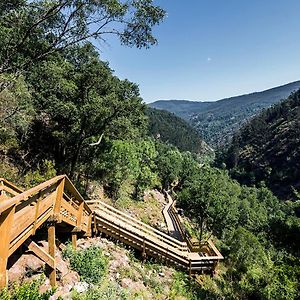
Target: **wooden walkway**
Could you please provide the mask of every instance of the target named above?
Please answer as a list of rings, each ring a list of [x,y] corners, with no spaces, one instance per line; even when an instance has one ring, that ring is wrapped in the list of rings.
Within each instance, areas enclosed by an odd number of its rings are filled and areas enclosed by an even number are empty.
[[[6,286],[8,280],[7,275],[7,265],[8,259],[21,245],[25,245],[36,255],[47,264],[50,269],[49,275],[52,286],[56,286],[55,238],[56,240],[55,230],[61,230],[71,235],[73,247],[76,247],[77,234],[89,235],[103,233],[141,251],[144,257],[151,256],[173,264],[191,274],[208,270],[213,271],[218,263],[223,257],[210,241],[198,246],[197,253],[193,252],[186,241],[182,241],[157,230],[100,201],[85,201],[70,181],[66,175],[58,176],[24,192],[13,184],[0,177],[0,288]],[[43,224],[47,225],[49,250],[48,254],[34,242],[31,238]]]

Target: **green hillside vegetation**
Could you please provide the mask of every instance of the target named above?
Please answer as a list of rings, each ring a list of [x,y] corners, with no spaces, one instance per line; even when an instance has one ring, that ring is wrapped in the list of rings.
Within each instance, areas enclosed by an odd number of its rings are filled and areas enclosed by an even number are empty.
[[[280,197],[286,199],[297,199],[300,189],[300,95],[300,90],[290,96],[287,100],[266,110],[246,124],[235,136],[226,155],[226,162],[234,175],[243,183],[252,184],[263,181]]]
[[[180,100],[158,101],[150,104],[151,107],[166,110],[172,112],[188,121],[193,127],[197,129],[203,139],[211,146],[215,148],[221,147],[229,142],[234,133],[240,128],[243,123],[264,109],[267,108],[283,99],[287,98],[292,92],[298,90],[300,87],[300,80],[289,84],[264,91],[225,99],[214,102],[197,102]]]
[[[185,121],[172,113],[166,111],[149,108],[147,108],[146,113],[149,119],[149,135],[160,140],[164,142],[169,143],[175,146],[179,149],[183,151],[189,151],[196,154],[212,154],[212,150],[201,138],[198,132]]]

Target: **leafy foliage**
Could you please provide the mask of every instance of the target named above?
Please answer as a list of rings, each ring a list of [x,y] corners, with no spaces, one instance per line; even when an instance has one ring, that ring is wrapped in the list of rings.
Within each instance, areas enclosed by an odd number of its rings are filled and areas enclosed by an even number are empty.
[[[53,53],[62,52],[70,47],[95,39],[99,41],[104,41],[107,34],[118,36],[122,44],[129,46],[135,46],[139,48],[147,47],[158,43],[152,33],[152,28],[164,19],[165,11],[159,7],[154,5],[152,0],[145,0],[139,1],[131,0],[126,2],[117,0],[95,1],[87,0],[79,1],[75,0],[47,1],[42,0],[30,1],[25,1],[2,2],[0,8],[0,71],[21,70],[30,68],[32,63],[43,60]]]
[[[1,290],[0,291],[0,299],[3,300],[48,300],[54,294],[54,290],[48,290],[50,291],[40,294],[39,292],[39,288],[43,280],[43,278],[41,278],[41,279],[30,282],[23,283],[20,285],[14,284],[13,288],[9,291],[7,289]]]
[[[80,276],[82,281],[85,281],[92,284],[96,284],[100,282],[107,271],[108,260],[103,254],[100,248],[95,246],[89,247],[89,248],[77,251],[73,249],[71,245],[68,245],[66,249],[64,250],[63,255],[64,257],[69,259],[71,268],[76,271],[77,271]]]

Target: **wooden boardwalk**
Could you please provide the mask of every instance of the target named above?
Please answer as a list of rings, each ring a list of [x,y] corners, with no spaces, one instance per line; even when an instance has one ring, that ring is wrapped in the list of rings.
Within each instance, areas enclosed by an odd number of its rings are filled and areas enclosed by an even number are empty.
[[[188,242],[178,240],[153,228],[110,206],[100,201],[85,201],[70,181],[66,175],[58,176],[24,192],[13,184],[0,177],[0,288],[6,286],[8,280],[7,275],[7,265],[8,259],[21,245],[25,245],[36,255],[47,264],[50,269],[49,275],[52,286],[56,285],[55,241],[56,237],[55,230],[61,230],[71,235],[73,247],[76,247],[77,234],[89,235],[103,233],[141,251],[144,257],[151,256],[173,264],[191,274],[208,270],[213,271],[216,265],[223,257],[210,241],[202,245],[197,253],[192,253]],[[34,242],[31,238],[43,224],[47,226],[49,250],[48,254]]]

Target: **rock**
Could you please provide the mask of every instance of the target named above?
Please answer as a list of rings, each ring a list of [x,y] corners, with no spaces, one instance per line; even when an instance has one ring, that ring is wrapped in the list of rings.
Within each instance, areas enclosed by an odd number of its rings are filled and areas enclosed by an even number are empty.
[[[121,281],[120,285],[122,286],[120,287],[126,288],[130,288],[128,287],[132,286],[133,282],[130,278],[123,278]]]
[[[86,282],[79,282],[75,284],[73,288],[73,289],[79,293],[81,293],[86,292],[89,288],[89,284]]]

